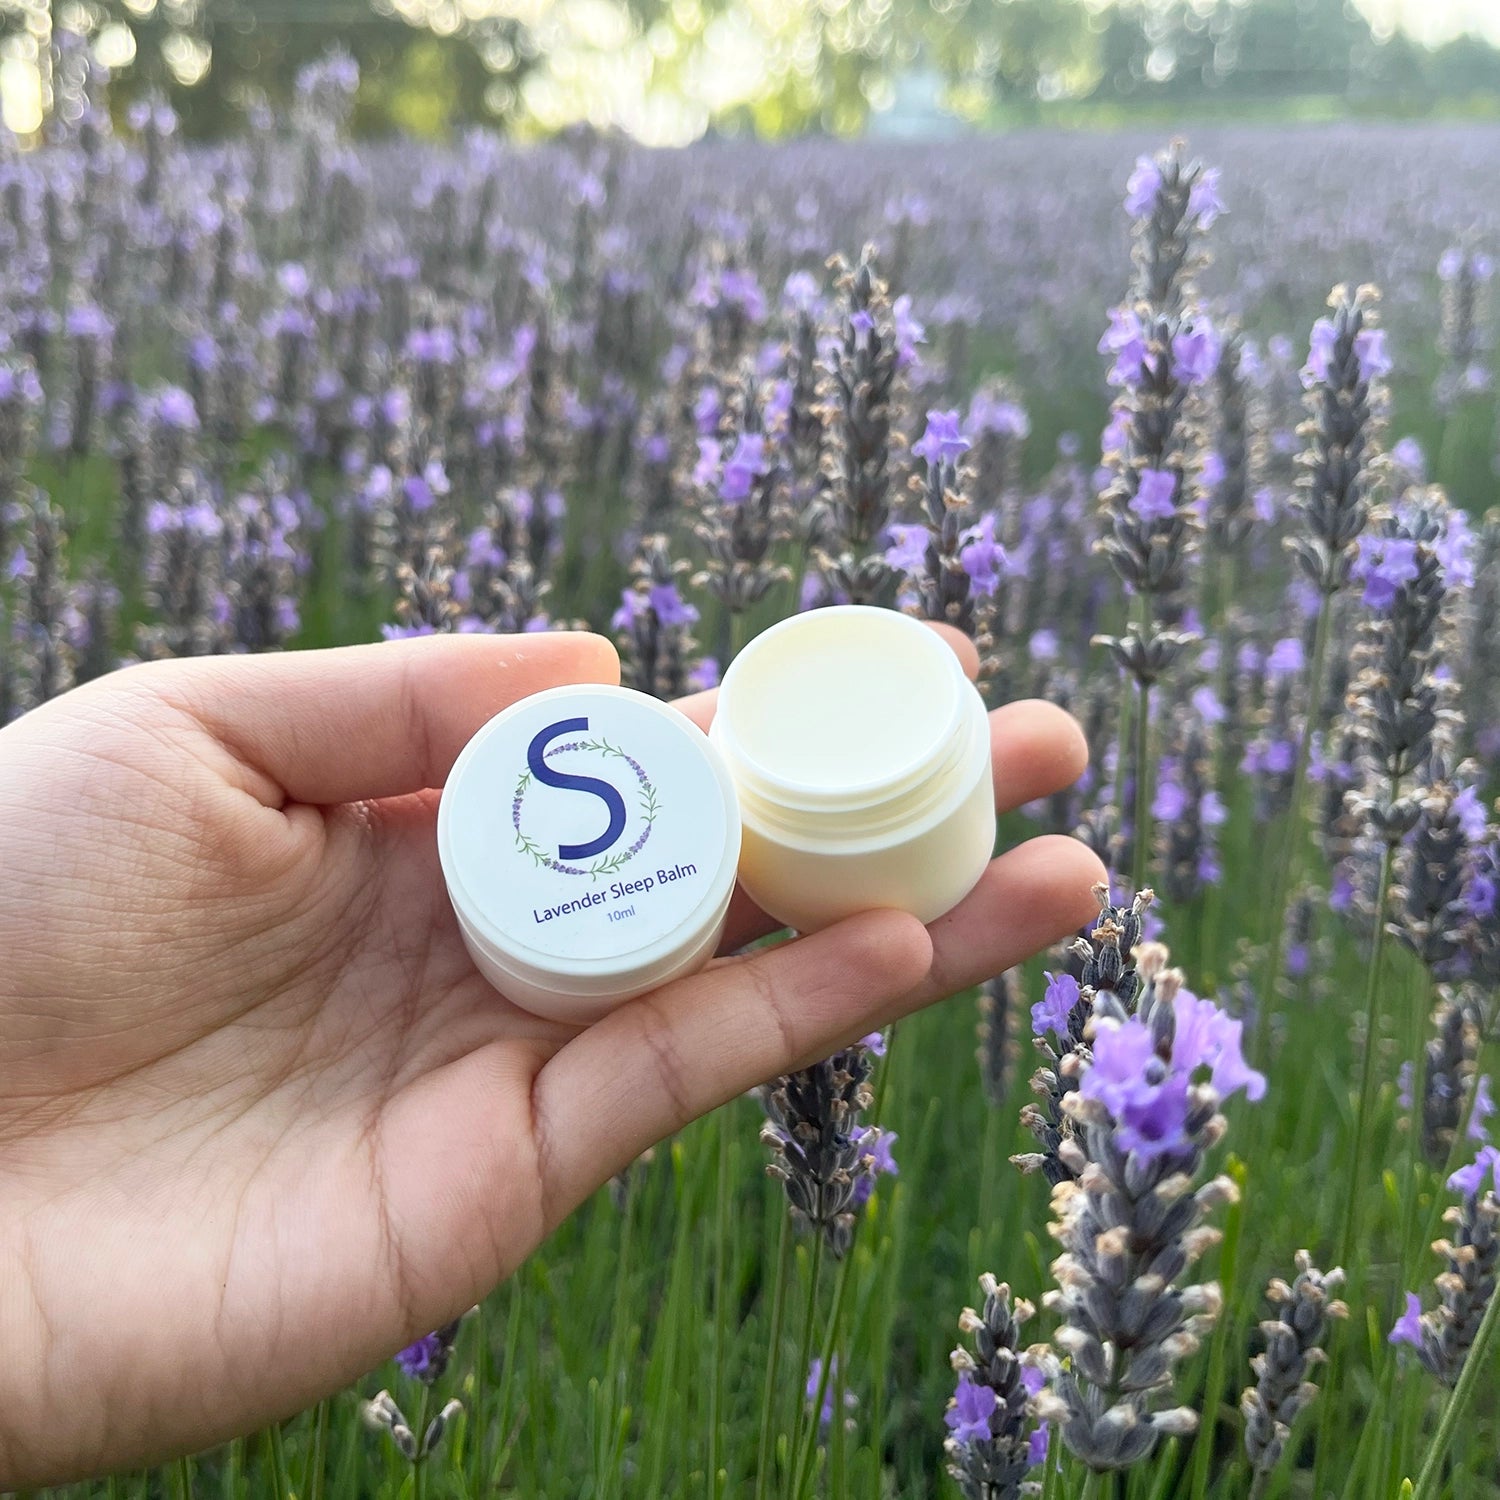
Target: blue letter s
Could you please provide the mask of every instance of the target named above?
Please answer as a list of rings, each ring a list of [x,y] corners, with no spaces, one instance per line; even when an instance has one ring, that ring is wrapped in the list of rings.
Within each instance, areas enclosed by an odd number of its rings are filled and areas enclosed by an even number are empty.
[[[627,819],[625,804],[619,792],[607,782],[594,778],[564,773],[546,765],[543,758],[547,745],[559,735],[588,730],[589,724],[586,716],[553,723],[540,731],[531,741],[527,754],[527,765],[539,782],[556,788],[586,792],[603,800],[610,812],[609,824],[602,835],[586,844],[559,845],[559,857],[565,860],[586,859],[608,850],[623,833]]]

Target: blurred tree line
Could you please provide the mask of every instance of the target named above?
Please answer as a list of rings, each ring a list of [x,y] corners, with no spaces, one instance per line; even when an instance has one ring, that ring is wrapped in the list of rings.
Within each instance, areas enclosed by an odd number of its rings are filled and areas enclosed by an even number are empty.
[[[918,74],[946,85],[958,111],[976,121],[1043,112],[1059,102],[1123,109],[1160,104],[1186,114],[1199,107],[1274,105],[1313,97],[1357,109],[1416,113],[1440,107],[1500,107],[1500,53],[1473,36],[1430,51],[1403,35],[1379,36],[1347,0],[1114,0],[925,0],[790,0],[782,9],[796,19],[792,46],[785,28],[772,55],[796,58],[768,75],[760,99],[718,111],[713,128],[781,133],[823,129],[858,130],[901,78]],[[84,31],[129,63],[117,69],[119,103],[152,89],[167,93],[193,135],[212,136],[233,130],[252,96],[285,102],[300,66],[338,45],[361,64],[356,130],[440,135],[469,121],[526,128],[526,77],[547,65],[568,0],[0,0],[0,32],[36,31],[38,6],[52,26]],[[670,34],[672,46],[655,49],[680,60],[738,0],[591,0],[614,8],[633,36]]]

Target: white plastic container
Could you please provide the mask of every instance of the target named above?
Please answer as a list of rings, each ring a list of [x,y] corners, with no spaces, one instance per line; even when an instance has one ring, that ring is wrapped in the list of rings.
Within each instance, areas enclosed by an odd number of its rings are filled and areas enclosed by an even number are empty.
[[[624,1000],[700,968],[716,952],[734,883],[741,838],[735,792],[724,765],[704,734],[679,712],[644,694],[614,686],[554,688],[524,699],[490,720],[463,749],[444,787],[438,815],[438,848],[444,876],[466,946],[480,971],[506,998],[538,1015],[586,1025]]]
[[[724,758],[738,793],[743,832],[739,882],[766,912],[799,932],[815,930],[856,912],[881,907],[904,909],[926,922],[950,910],[975,886],[992,856],[996,833],[988,717],[982,698],[937,633],[898,612],[866,606],[840,606],[803,613],[769,628],[740,652],[724,676],[710,736]]]

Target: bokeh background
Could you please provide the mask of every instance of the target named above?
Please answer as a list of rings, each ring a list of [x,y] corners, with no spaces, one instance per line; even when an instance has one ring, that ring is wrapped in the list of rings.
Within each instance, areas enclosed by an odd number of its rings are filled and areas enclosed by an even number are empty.
[[[708,134],[955,134],[1028,122],[1103,125],[1131,119],[1495,116],[1500,9],[1488,0],[61,0],[5,0],[0,6],[0,87],[6,125],[21,134],[36,131],[52,97],[48,42],[54,27],[88,34],[100,59],[118,74],[117,108],[149,88],[164,90],[192,136],[228,132],[250,96],[287,101],[299,66],[337,43],[352,52],[363,72],[354,128],[363,135],[400,131],[437,138],[466,123],[485,122],[528,137],[586,123],[625,131],[646,143],[680,145]]]

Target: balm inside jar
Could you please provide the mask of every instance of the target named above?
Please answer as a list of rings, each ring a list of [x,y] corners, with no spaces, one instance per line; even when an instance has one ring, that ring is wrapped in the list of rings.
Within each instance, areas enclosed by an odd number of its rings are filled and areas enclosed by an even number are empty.
[[[800,931],[812,931],[859,911],[883,907],[903,909],[928,922],[948,911],[974,888],[992,856],[996,833],[988,717],[982,698],[937,632],[890,609],[844,605],[808,612],[771,627],[742,650],[725,674],[710,735],[736,784],[742,824],[740,884],[770,916]]]

